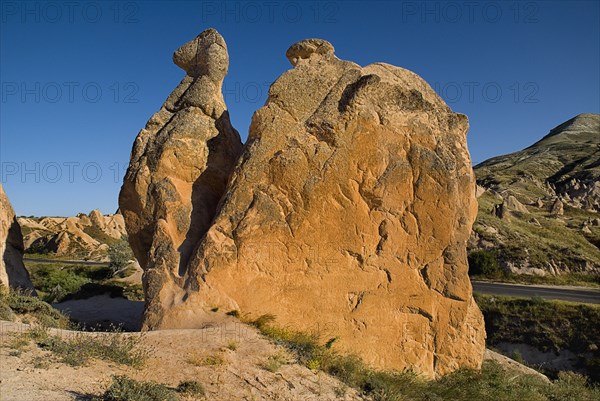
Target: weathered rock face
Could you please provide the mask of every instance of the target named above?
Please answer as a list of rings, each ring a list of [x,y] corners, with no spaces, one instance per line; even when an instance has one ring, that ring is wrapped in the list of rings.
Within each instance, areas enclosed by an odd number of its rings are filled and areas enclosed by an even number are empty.
[[[466,144],[467,118],[450,110],[425,81],[412,72],[380,62],[365,67],[335,58],[332,44],[314,38],[294,44],[286,54],[294,67],[272,84],[267,103],[253,116],[248,142],[225,191],[223,174],[218,186],[198,185],[196,197],[189,196],[193,180],[180,179],[181,171],[202,171],[218,160],[225,173],[237,154],[217,151],[212,161],[206,151],[207,134],[200,134],[174,158],[177,142],[171,130],[148,125],[137,138],[130,167],[120,198],[131,241],[146,271],[145,282],[149,301],[144,322],[148,328],[200,327],[208,318],[208,310],[216,306],[225,311],[235,309],[254,317],[269,313],[276,317],[276,324],[296,330],[317,332],[324,341],[337,336],[336,346],[340,351],[357,354],[374,367],[400,369],[409,367],[432,377],[463,367],[479,367],[483,357],[485,336],[483,318],[474,301],[467,273],[466,244],[476,214],[475,181]],[[201,214],[188,246],[181,245],[193,219],[189,217],[191,208]],[[209,131],[223,142],[234,143],[230,129]],[[207,116],[201,112],[191,115],[185,124],[197,126]],[[188,61],[177,63],[189,71],[198,71]],[[175,184],[186,185],[187,191],[180,190]],[[168,112],[169,101],[159,114]]]
[[[211,223],[232,169],[241,152],[242,147],[238,133],[232,128],[222,95],[222,83],[228,68],[228,55],[225,40],[213,29],[204,32],[175,52],[172,60],[188,73],[159,110],[152,116],[135,140],[130,163],[119,198],[120,209],[124,217],[131,245],[136,257],[145,271],[144,279],[146,298],[146,319],[151,322],[179,298],[190,256]]]
[[[11,288],[19,288],[33,291],[33,286],[22,260],[23,252],[23,240],[20,227],[18,223],[11,205],[1,185],[0,186],[0,287],[5,286]]]

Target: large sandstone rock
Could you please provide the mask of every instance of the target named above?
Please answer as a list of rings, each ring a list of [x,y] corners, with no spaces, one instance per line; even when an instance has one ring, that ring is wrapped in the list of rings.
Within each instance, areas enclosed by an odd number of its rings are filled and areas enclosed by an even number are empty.
[[[209,29],[177,50],[172,61],[188,73],[167,99],[159,111],[152,116],[135,140],[130,163],[119,198],[120,210],[124,217],[131,245],[136,257],[145,271],[144,277],[147,321],[154,321],[169,305],[180,301],[179,296],[187,274],[188,259],[210,225],[233,167],[241,152],[242,146],[238,133],[232,128],[222,94],[222,83],[228,68],[228,53],[224,40],[215,30]]]
[[[29,275],[23,263],[23,240],[20,227],[18,223],[11,205],[0,183],[0,287],[17,288],[34,291]]]
[[[133,245],[144,269],[148,303],[145,318],[146,328],[199,328],[210,319],[209,310],[217,306],[223,311],[237,309],[253,318],[267,313],[276,317],[276,324],[293,330],[316,333],[325,341],[336,336],[335,347],[342,352],[357,354],[374,367],[396,369],[410,368],[432,377],[463,367],[479,368],[483,357],[485,336],[483,317],[473,300],[467,272],[466,243],[476,214],[475,181],[466,144],[467,117],[453,112],[424,80],[412,72],[382,62],[363,67],[335,57],[332,44],[314,38],[294,44],[285,54],[294,66],[272,84],[266,104],[253,117],[248,140],[227,187],[198,183],[196,198],[171,183],[190,183],[179,178],[180,171],[200,171],[211,164],[206,154],[205,135],[201,135],[175,159],[176,141],[150,124],[137,138],[120,201]],[[215,152],[222,166],[231,167],[234,153]],[[204,215],[194,227],[189,216],[191,207]],[[197,112],[185,124],[200,124],[205,115]],[[175,215],[183,215],[180,226],[170,221]],[[181,246],[184,236],[193,238],[189,246]],[[159,148],[165,156],[155,161]],[[177,63],[190,71],[190,63]]]

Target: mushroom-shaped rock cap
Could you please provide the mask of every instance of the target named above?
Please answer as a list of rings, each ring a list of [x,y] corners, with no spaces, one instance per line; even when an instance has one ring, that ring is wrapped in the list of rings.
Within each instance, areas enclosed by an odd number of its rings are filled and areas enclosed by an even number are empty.
[[[200,33],[197,37],[183,45],[173,53],[173,61],[176,65],[185,70],[188,75],[195,77],[206,75],[217,81],[223,80],[228,70],[228,55],[226,43],[222,36],[214,29],[210,28]]]
[[[296,66],[301,59],[307,59],[316,54],[321,56],[334,55],[334,48],[332,44],[325,40],[313,38],[311,39],[306,39],[296,43],[289,48],[286,53],[286,56],[292,65]]]

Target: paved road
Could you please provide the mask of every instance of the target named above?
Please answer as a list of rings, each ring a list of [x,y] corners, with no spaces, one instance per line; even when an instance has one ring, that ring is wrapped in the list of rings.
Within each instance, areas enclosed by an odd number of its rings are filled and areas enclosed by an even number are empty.
[[[514,284],[497,283],[474,281],[472,282],[474,292],[486,294],[520,297],[531,297],[538,296],[548,300],[560,300],[587,303],[600,304],[600,290],[583,288],[577,289],[560,287],[538,286]]]
[[[26,262],[44,263],[61,264],[87,265],[108,266],[108,263],[104,262],[89,261],[81,260],[62,260],[46,259],[26,258],[26,257],[22,259]]]
[[[538,296],[548,300],[563,300],[567,301],[600,304],[600,289],[588,289],[584,288],[580,289],[559,287],[539,286],[502,283],[497,283],[478,281],[472,281],[473,288],[474,292],[486,294],[532,298],[530,297]],[[106,266],[109,264],[103,262],[68,260],[58,260],[46,259],[24,258],[24,261],[39,263],[53,263]]]

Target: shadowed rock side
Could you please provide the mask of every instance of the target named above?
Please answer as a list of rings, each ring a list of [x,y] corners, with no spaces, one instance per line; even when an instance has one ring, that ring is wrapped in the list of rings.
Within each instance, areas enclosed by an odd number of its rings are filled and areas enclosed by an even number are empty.
[[[219,306],[221,311],[236,309],[253,317],[272,313],[277,324],[294,330],[318,333],[324,341],[336,336],[335,349],[357,354],[374,367],[390,369],[410,368],[432,377],[450,372],[460,367],[479,367],[483,358],[485,335],[483,318],[473,299],[467,272],[466,243],[477,211],[475,180],[466,143],[467,117],[453,112],[424,80],[412,72],[380,62],[365,67],[335,58],[332,44],[312,38],[293,45],[286,54],[293,67],[272,84],[266,104],[253,116],[248,139],[211,227],[199,243],[188,265],[185,299],[166,305],[164,314],[147,315],[146,325],[153,328],[202,327],[207,309]]]
[[[27,271],[22,260],[24,248],[21,230],[11,205],[3,189],[2,185],[0,185],[0,288],[4,286],[9,288],[30,290],[35,292]]]
[[[152,326],[157,317],[173,304],[180,302],[189,257],[210,225],[232,169],[241,152],[242,146],[238,133],[231,125],[222,94],[222,83],[228,68],[228,55],[225,40],[214,30],[210,28],[177,50],[173,56],[173,62],[186,71],[187,75],[171,94],[158,112],[153,115],[138,135],[133,146],[130,164],[119,196],[119,205],[125,221],[130,243],[136,257],[145,271],[143,279],[146,299],[146,324]]]

